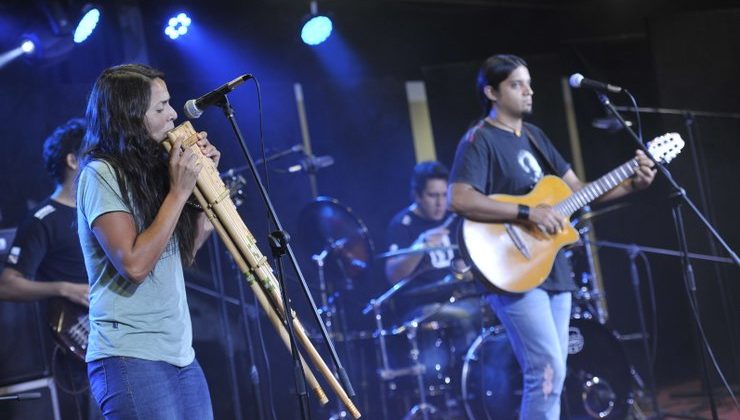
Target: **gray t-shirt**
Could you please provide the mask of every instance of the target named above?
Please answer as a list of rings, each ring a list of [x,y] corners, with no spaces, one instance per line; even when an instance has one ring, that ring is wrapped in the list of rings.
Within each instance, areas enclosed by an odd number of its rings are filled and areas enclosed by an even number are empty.
[[[135,214],[123,200],[114,171],[110,165],[102,161],[92,161],[84,167],[80,174],[77,194],[78,212],[78,231],[90,286],[90,331],[86,362],[112,356],[124,356],[156,361],[162,361],[181,367],[190,364],[194,359],[191,322],[186,296],[180,253],[175,237],[171,238],[153,270],[141,284],[137,285],[124,278],[116,269],[97,240],[91,229],[96,218],[106,213],[119,211]],[[139,233],[143,230],[139,219],[134,215]]]

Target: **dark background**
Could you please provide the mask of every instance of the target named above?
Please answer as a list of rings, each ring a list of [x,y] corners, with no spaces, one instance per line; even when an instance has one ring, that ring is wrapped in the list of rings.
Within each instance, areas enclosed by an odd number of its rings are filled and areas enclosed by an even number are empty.
[[[123,0],[106,2],[100,24],[91,39],[58,58],[38,60],[17,59],[0,70],[0,189],[0,228],[16,227],[29,207],[49,194],[52,187],[39,157],[44,137],[67,118],[82,115],[90,86],[102,69],[121,62],[143,61],[164,70],[175,107],[245,72],[257,75],[261,88],[265,146],[269,154],[302,142],[292,83],[302,83],[314,154],[334,156],[336,164],[317,173],[319,194],[335,198],[366,224],[376,252],[384,250],[386,222],[409,201],[408,180],[415,161],[404,83],[409,80],[425,80],[438,159],[450,166],[459,137],[480,114],[473,79],[481,60],[494,53],[516,53],[528,60],[535,92],[535,110],[530,120],[543,128],[568,160],[570,156],[560,80],[574,72],[629,88],[642,106],[713,112],[739,112],[740,9],[735,2],[649,1],[465,1],[322,1],[318,9],[334,18],[333,36],[319,47],[304,46],[298,34],[309,3],[285,0],[145,2]],[[239,296],[235,275],[223,253],[211,247],[189,274],[190,284],[204,287],[190,292],[197,351],[208,376],[218,418],[251,417],[256,409],[248,368],[253,359],[262,378],[261,392],[272,393],[280,418],[295,412],[288,353],[278,346],[271,326],[264,330],[268,362],[259,347],[251,358],[245,339],[245,325],[238,306],[228,303],[222,308],[209,291],[218,290],[221,279],[227,296]],[[735,250],[740,239],[737,159],[740,122],[736,119],[699,116],[693,119],[695,137],[669,169]],[[656,380],[662,385],[699,377],[696,335],[677,257],[648,254],[657,306],[650,304],[646,270],[639,263],[648,322],[657,324]],[[696,261],[695,268],[701,317],[720,366],[730,382],[738,381],[738,269]],[[598,239],[677,250],[667,182],[659,177],[651,189],[624,200],[631,206],[595,220]],[[588,179],[593,179],[632,157],[634,147],[624,133],[596,130],[590,121],[605,114],[593,93],[572,91]],[[629,276],[629,261],[624,251],[602,248],[600,254],[612,328],[624,334],[639,331],[637,308]],[[286,229],[298,232],[298,216],[312,198],[306,175],[269,172],[269,192]],[[39,6],[33,2],[7,1],[0,3],[0,52],[14,48],[22,32],[49,26]],[[371,320],[358,314],[363,305],[388,287],[379,261],[341,297],[351,332],[371,331]],[[221,170],[245,164],[225,118],[217,109],[211,109],[193,125],[205,131],[222,152]],[[258,105],[255,85],[250,82],[230,95],[251,153],[260,154]],[[339,346],[364,393],[378,396],[372,380],[373,341],[358,339]],[[265,253],[266,211],[251,180],[242,214]],[[674,130],[689,141],[685,115],[641,114],[646,139]],[[690,251],[727,256],[719,247],[714,247],[696,217],[684,207]],[[189,34],[178,42],[167,39],[162,32],[165,20],[178,10],[186,10],[195,21]],[[311,241],[294,234],[294,244],[316,297],[316,270],[306,256],[319,251],[305,246]],[[638,343],[626,342],[625,349],[640,372],[645,373],[645,361]],[[252,339],[257,337],[251,293],[246,292]],[[377,407],[372,397],[363,397],[360,408],[372,413]],[[293,274],[287,284],[297,302],[302,301]],[[613,97],[616,105],[629,105],[625,97]],[[314,324],[306,314],[303,323]]]

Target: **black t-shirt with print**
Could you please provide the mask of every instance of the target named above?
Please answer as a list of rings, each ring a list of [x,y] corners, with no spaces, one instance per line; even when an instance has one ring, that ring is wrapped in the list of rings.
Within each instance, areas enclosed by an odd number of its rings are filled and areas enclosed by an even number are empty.
[[[545,174],[553,174],[562,178],[571,166],[565,161],[542,130],[532,124],[524,123],[524,131],[520,136],[492,125],[485,120],[481,120],[467,132],[458,145],[450,177],[450,182],[467,183],[485,195],[498,194],[520,195],[528,193]],[[570,275],[570,265],[562,251],[557,254],[551,273],[540,287],[552,291],[568,291],[576,289]],[[533,136],[540,148],[554,168],[545,161],[527,136],[527,131]]]
[[[436,221],[426,219],[419,216],[412,211],[411,207],[408,207],[396,214],[389,224],[387,232],[388,248],[389,251],[395,251],[399,249],[410,247],[416,241],[420,234],[428,230],[439,227],[450,217],[451,213],[447,212],[442,220]],[[455,255],[453,249],[445,249],[441,250],[436,250],[426,253],[416,269],[422,271],[434,269],[444,269],[449,268]],[[452,243],[451,237],[455,236],[451,234],[442,238],[442,245],[450,246]],[[448,227],[449,231],[453,233],[455,226],[452,225]]]
[[[48,198],[30,212],[29,216],[24,219],[17,231],[13,244],[7,257],[5,266],[17,270],[26,277],[40,281],[64,281],[82,283],[87,283],[86,271],[77,232],[77,222],[76,209],[65,205]]]

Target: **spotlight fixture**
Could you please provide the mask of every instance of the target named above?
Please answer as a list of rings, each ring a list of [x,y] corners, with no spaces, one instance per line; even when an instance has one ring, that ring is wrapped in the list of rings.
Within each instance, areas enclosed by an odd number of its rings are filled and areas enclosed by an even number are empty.
[[[188,29],[192,22],[191,18],[190,18],[186,13],[182,12],[169,19],[164,31],[165,34],[170,38],[174,40],[184,35],[188,32]]]
[[[27,33],[21,36],[19,49],[22,54],[29,58],[33,60],[43,55],[44,49],[40,37],[35,33]]]
[[[82,43],[90,36],[96,27],[100,18],[100,9],[91,4],[86,4],[82,10],[82,16],[78,23],[74,32],[73,39],[75,43]]]
[[[20,45],[20,49],[23,54],[29,55],[33,54],[36,49],[36,42],[30,39],[24,39]]]
[[[317,9],[317,4],[316,0],[312,0],[310,3],[310,8],[311,12],[310,17],[303,26],[301,32],[301,38],[305,44],[314,46],[322,43],[328,39],[331,34],[333,27],[332,20],[328,17],[323,15],[319,15]]]

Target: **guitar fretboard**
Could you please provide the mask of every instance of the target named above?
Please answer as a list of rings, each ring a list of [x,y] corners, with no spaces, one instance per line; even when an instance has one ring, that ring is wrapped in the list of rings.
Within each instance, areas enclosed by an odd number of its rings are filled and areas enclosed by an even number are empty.
[[[600,178],[588,184],[583,188],[555,205],[554,209],[565,216],[569,217],[576,211],[609,191],[634,174],[638,164],[636,159],[632,159],[606,174]]]

